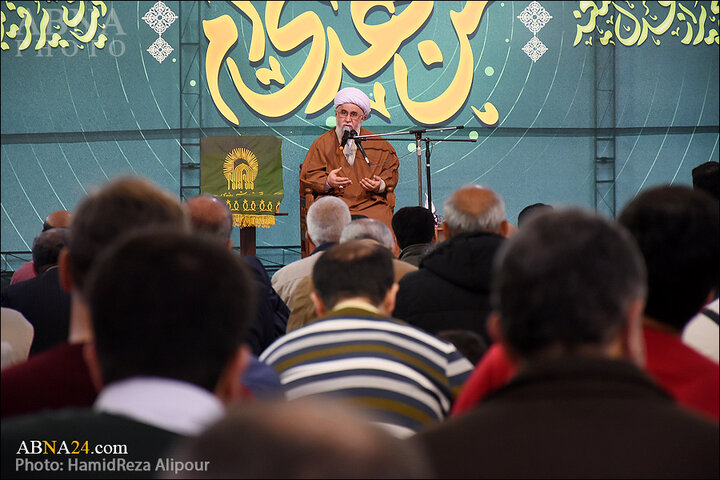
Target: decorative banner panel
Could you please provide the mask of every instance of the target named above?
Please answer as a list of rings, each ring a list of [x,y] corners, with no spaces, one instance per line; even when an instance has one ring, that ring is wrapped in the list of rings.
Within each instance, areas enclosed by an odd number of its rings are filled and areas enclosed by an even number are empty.
[[[233,214],[233,226],[244,227],[268,227],[275,224],[275,215],[278,211],[283,197],[283,187],[281,139],[277,137],[266,135],[205,137],[201,139],[201,192],[214,195],[224,200]]]

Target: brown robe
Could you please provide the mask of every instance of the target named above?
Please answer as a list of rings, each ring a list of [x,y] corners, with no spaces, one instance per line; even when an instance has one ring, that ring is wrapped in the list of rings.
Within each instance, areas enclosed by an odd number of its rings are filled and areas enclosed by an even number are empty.
[[[310,147],[301,168],[300,177],[300,194],[303,195],[306,187],[310,187],[316,196],[326,194],[340,197],[348,204],[351,214],[359,214],[382,221],[392,230],[391,223],[395,202],[393,193],[388,194],[388,188],[397,186],[399,161],[394,148],[384,139],[366,140],[362,143],[370,164],[366,163],[358,148],[353,167],[348,163],[340,147],[336,132],[332,129],[318,137]],[[351,178],[352,184],[343,189],[332,188],[325,193],[324,186],[330,171],[342,167],[339,175]],[[360,179],[367,177],[372,178],[375,174],[384,180],[386,187],[383,193],[368,192],[360,184]],[[361,127],[360,135],[371,135],[370,131]]]

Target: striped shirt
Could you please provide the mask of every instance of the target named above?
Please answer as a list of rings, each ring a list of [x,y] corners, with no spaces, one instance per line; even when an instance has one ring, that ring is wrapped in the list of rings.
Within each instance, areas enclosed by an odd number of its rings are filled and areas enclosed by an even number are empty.
[[[278,373],[289,400],[303,397],[332,395],[349,402],[368,412],[374,420],[398,436],[408,436],[427,424],[442,420],[448,416],[453,402],[474,367],[452,344],[424,332],[401,321],[381,316],[366,309],[354,307],[333,310],[329,315],[278,339],[261,354],[260,360],[273,367]]]

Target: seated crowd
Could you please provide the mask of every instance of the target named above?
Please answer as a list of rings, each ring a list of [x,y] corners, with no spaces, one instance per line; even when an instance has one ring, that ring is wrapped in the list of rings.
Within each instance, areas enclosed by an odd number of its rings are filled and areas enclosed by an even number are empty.
[[[311,255],[281,268],[271,278],[258,258],[233,253],[233,216],[224,202],[208,194],[183,201],[140,177],[118,178],[88,195],[73,212],[52,212],[33,243],[32,259],[2,293],[2,476],[8,478],[596,478],[719,478],[718,268],[720,247],[717,161],[693,169],[693,186],[658,186],[641,191],[613,221],[583,209],[536,203],[522,210],[515,227],[507,218],[504,200],[497,192],[480,185],[463,185],[445,201],[441,224],[425,207],[398,208],[391,226],[371,218],[352,219],[346,202],[332,196],[319,197],[307,211],[307,231],[316,248]],[[71,454],[76,449],[113,446],[118,449]],[[58,469],[45,462],[49,448]]]

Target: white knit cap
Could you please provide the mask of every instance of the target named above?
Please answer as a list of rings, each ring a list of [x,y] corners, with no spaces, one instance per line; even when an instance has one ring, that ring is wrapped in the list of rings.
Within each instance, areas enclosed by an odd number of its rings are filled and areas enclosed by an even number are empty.
[[[367,117],[370,112],[370,99],[364,92],[354,87],[347,87],[340,90],[336,95],[334,101],[334,107],[336,108],[340,105],[347,103],[351,103],[356,105],[362,109],[365,116]]]

